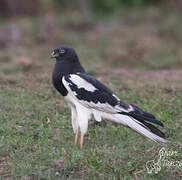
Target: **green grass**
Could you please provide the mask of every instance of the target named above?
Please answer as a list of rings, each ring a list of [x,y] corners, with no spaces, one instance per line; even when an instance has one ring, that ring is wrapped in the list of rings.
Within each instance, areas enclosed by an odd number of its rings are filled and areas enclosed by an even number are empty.
[[[166,179],[167,175],[170,180],[181,171],[177,169],[163,169],[157,174],[148,175],[145,168],[145,163],[149,160],[154,159],[161,146],[155,143],[147,141],[146,139],[129,129],[109,122],[105,122],[90,124],[88,132],[85,138],[84,146],[81,151],[78,145],[74,146],[74,136],[70,121],[70,110],[66,107],[56,107],[56,101],[59,96],[50,88],[41,92],[37,90],[33,92],[28,90],[19,90],[18,92],[13,90],[1,90],[1,110],[3,116],[1,117],[0,138],[1,146],[0,157],[7,157],[11,170],[11,176],[15,179],[26,176],[51,179],[67,178],[72,179],[76,178],[99,179],[114,179],[123,178],[128,179],[136,177],[142,179]],[[181,128],[181,117],[182,99],[181,92],[176,92],[175,96],[166,94],[163,90],[157,88],[152,90],[146,87],[140,94],[132,90],[124,90],[121,97],[130,102],[135,102],[141,107],[153,113],[167,125],[164,129],[169,139],[175,142],[179,141],[182,137]],[[177,145],[173,144],[169,149],[178,151],[180,156],[181,150]]]
[[[166,134],[168,139],[173,142],[165,148],[169,151],[177,151],[178,155],[169,159],[182,161],[182,148],[180,144],[182,137],[182,125],[181,121],[182,115],[182,83],[180,71],[181,65],[180,37],[180,33],[172,29],[173,25],[180,26],[178,16],[170,15],[163,16],[158,12],[150,10],[145,12],[132,12],[123,14],[121,21],[115,17],[113,26],[108,22],[95,22],[93,29],[70,30],[66,24],[65,19],[56,20],[54,29],[55,33],[60,30],[60,39],[51,37],[42,44],[37,38],[40,24],[40,18],[16,20],[23,31],[22,42],[16,46],[10,46],[0,52],[0,158],[0,175],[1,179],[97,179],[180,179],[182,172],[178,167],[163,167],[158,174],[148,174],[145,166],[147,161],[155,159],[162,146],[146,139],[132,130],[105,120],[100,123],[96,123],[92,120],[85,136],[83,149],[79,149],[79,144],[74,146],[74,136],[70,120],[70,111],[63,99],[53,87],[51,83],[51,77],[54,61],[48,59],[52,49],[60,43],[69,44],[75,47],[86,70],[110,87],[121,99],[138,106],[154,115],[166,125],[162,129]],[[22,56],[29,59],[30,65],[25,65],[19,60]],[[149,33],[151,45],[144,37],[143,33]],[[149,31],[148,24],[154,31]],[[170,31],[172,36],[166,37]],[[171,44],[167,43],[169,37]],[[129,23],[135,21],[134,25]],[[162,32],[163,36],[159,36]]]

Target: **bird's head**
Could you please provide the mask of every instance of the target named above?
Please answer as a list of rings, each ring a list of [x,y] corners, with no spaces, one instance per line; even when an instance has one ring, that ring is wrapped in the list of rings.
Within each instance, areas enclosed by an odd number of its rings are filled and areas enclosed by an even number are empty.
[[[70,62],[74,62],[78,61],[78,57],[76,53],[72,47],[63,45],[64,46],[59,46],[58,48],[54,49],[51,55],[51,58],[56,58],[56,61],[63,61]]]

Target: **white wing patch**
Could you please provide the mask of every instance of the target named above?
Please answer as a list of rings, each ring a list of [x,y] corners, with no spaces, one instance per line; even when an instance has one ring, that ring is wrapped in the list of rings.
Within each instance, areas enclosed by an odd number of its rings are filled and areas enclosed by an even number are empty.
[[[80,100],[75,96],[77,95],[76,92],[72,91],[70,87],[69,88],[69,84],[65,79],[63,75],[62,81],[65,87],[68,91],[68,95],[65,98],[70,101],[74,101],[74,103],[79,103],[83,105],[83,106],[88,108],[91,109],[98,111],[110,113],[114,114],[122,111],[127,112],[129,112],[131,108],[128,110],[124,109],[118,105],[114,106],[112,106],[106,102],[107,103],[101,103],[99,102],[95,103],[91,101],[89,102],[84,100]],[[79,77],[76,75],[71,74],[70,76],[73,77],[72,79],[70,78],[72,82],[74,82],[77,86],[78,87],[86,89],[88,92],[89,90],[94,88],[94,89],[93,93],[96,89],[95,87],[83,79]],[[79,85],[80,81],[82,84],[84,80],[85,82],[85,83],[89,84],[92,88],[91,87],[88,91],[85,86],[83,87],[82,85],[84,84]],[[97,112],[93,112],[94,117],[98,116],[98,113]],[[101,121],[101,117],[98,117],[97,120],[97,121]],[[81,82],[80,80],[78,84],[78,80],[76,83],[76,79],[79,80],[81,79]],[[88,86],[87,87],[88,89]]]
[[[114,97],[119,101],[121,100],[114,94],[111,95]]]
[[[83,88],[87,91],[94,92],[96,90],[97,90],[94,86],[79,76],[75,74],[71,74],[70,76],[70,80],[76,85],[77,85],[78,88]]]

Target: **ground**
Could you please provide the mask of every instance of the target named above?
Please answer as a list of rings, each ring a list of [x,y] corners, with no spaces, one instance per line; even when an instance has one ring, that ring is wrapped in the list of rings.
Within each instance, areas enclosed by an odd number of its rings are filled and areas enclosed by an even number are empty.
[[[173,13],[165,13],[155,8],[145,10],[134,10],[130,12],[122,12],[108,21],[104,19],[93,19],[88,23],[81,19],[78,14],[74,16],[48,15],[42,18],[20,18],[13,20],[20,29],[21,38],[16,44],[10,43],[0,51],[0,123],[0,173],[1,179],[20,179],[24,180],[35,179],[45,180],[50,179],[178,179],[182,178],[182,166],[164,167],[157,173],[147,174],[146,163],[157,158],[162,145],[150,141],[129,129],[105,120],[100,123],[90,122],[88,132],[85,137],[83,149],[74,145],[74,136],[70,120],[70,110],[59,93],[53,87],[51,81],[51,74],[55,61],[49,57],[53,49],[61,44],[68,44],[75,48],[83,65],[89,73],[96,77],[108,86],[123,100],[136,105],[151,113],[155,114],[157,118],[165,124],[163,129],[171,143],[165,147],[167,151],[176,151],[176,154],[169,157],[169,161],[182,161],[181,141],[182,137],[182,125],[181,121],[182,115],[182,63],[181,34],[182,28],[180,15]],[[5,21],[1,26],[8,26]],[[75,24],[77,18],[82,20]]]

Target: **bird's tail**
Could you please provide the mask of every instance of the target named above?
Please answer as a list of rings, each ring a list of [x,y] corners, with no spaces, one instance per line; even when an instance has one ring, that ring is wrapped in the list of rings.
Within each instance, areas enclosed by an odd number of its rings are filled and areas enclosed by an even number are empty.
[[[165,134],[158,129],[154,126],[153,125],[148,123],[145,121],[137,120],[137,119],[130,116],[119,114],[114,114],[109,116],[109,119],[117,123],[123,124],[124,125],[136,131],[146,137],[152,140],[153,141],[162,143],[166,143],[168,142],[165,138]],[[108,117],[108,116],[106,117],[107,119]]]

